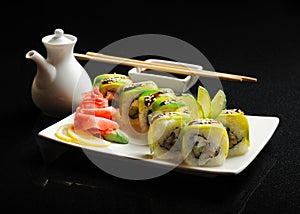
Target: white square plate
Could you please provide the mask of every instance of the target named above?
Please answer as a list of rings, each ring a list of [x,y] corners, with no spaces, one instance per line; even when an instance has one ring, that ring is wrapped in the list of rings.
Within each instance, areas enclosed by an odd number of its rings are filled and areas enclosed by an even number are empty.
[[[182,164],[182,165],[177,166],[178,169],[185,172],[195,174],[207,173],[212,174],[237,174],[244,170],[256,157],[260,153],[264,147],[268,142],[275,131],[279,123],[279,118],[271,116],[254,116],[246,115],[248,119],[250,128],[250,147],[247,153],[243,155],[231,158],[227,158],[222,166],[214,167],[193,167]],[[104,148],[87,146],[65,141],[60,139],[55,136],[55,132],[61,125],[69,123],[73,123],[74,113],[69,116],[61,120],[54,124],[39,132],[38,136],[44,137],[57,142],[85,149],[91,150],[98,153],[100,155],[104,153],[110,155],[122,157],[126,157],[132,159],[147,161],[162,165],[169,165],[169,163],[154,160],[149,158],[149,148],[146,146],[138,145],[134,143],[123,144],[113,143],[109,146]]]

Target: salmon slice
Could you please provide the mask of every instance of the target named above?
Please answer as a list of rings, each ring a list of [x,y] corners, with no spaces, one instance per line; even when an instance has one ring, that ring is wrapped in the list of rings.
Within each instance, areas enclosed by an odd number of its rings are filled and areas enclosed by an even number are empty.
[[[96,117],[93,115],[86,114],[78,112],[77,112],[75,116],[74,123],[74,127],[75,131],[78,130],[89,131],[87,130],[91,129],[95,130],[96,129],[103,132],[108,131],[114,130],[119,128],[119,124],[116,122],[112,120],[102,117]]]
[[[109,107],[99,108],[80,108],[79,107],[78,112],[85,114],[92,115],[96,117],[103,117],[112,120],[113,116],[116,112],[116,109],[114,107],[110,106]]]

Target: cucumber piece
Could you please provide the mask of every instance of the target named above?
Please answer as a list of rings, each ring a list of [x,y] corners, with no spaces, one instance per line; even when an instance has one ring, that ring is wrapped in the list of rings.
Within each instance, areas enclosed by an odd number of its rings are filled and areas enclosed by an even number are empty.
[[[225,91],[219,90],[215,95],[212,100],[211,103],[211,117],[214,118],[218,117],[218,116],[221,112],[224,108],[225,109],[226,104],[227,100],[226,102],[226,96],[224,92]]]
[[[192,95],[188,93],[185,93],[180,96],[183,100],[188,108],[190,114],[192,119],[196,119],[203,118],[204,116],[204,115],[201,105],[198,103],[196,98]]]
[[[211,117],[211,99],[209,94],[206,88],[202,87],[203,86],[198,86],[197,100],[200,105],[201,105],[203,112],[203,116],[204,118],[208,118]]]

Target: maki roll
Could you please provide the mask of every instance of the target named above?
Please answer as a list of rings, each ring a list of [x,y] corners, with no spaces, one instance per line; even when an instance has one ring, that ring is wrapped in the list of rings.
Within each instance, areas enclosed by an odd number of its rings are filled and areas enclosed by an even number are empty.
[[[132,81],[128,76],[120,74],[112,73],[114,74],[103,74],[99,75],[94,78],[93,87],[94,88],[99,86],[99,90],[103,95],[106,99],[108,99],[110,105],[111,105],[113,100],[115,101],[114,103],[115,107],[118,100],[118,93],[116,93],[122,89],[122,87],[123,87],[132,83]]]
[[[150,119],[150,125],[148,133],[148,145],[150,149],[150,153],[152,154],[155,159],[159,159],[171,161],[175,161],[177,163],[181,163],[183,159],[182,158],[180,145],[178,141],[178,138],[180,134],[181,129],[191,120],[188,114],[181,112],[164,112],[162,113],[158,113]]]
[[[216,119],[217,120],[221,122],[225,127],[227,131],[229,139],[229,152],[228,157],[235,156],[244,154],[247,152],[250,145],[249,136],[249,126],[247,118],[242,110],[238,109],[224,109],[219,115]]]
[[[165,97],[167,96],[157,98],[152,105],[151,110],[155,115],[155,112],[182,112],[190,115],[191,119],[196,119],[203,118],[203,112],[201,106],[197,101],[193,95],[185,93],[179,96],[173,97]],[[149,117],[152,117],[153,114],[150,114]]]
[[[144,132],[148,131],[149,125],[148,116],[153,112],[152,105],[157,99],[162,98],[166,99],[169,98],[175,98],[176,96],[174,92],[171,88],[157,88],[159,89],[149,90],[144,92],[139,96],[138,101],[139,120],[141,131]]]
[[[182,155],[186,164],[192,166],[219,166],[223,164],[228,154],[228,136],[225,128],[221,122],[211,119],[205,118],[207,119],[199,119],[190,121],[182,130],[180,136]]]
[[[124,86],[121,91],[119,99],[119,103],[120,123],[125,127],[128,129],[133,128],[129,130],[136,132],[141,133],[143,133],[139,124],[139,113],[138,100],[140,95],[144,92],[149,90],[158,89],[158,87],[155,82],[151,81],[144,81],[140,82],[135,82],[131,84]]]
[[[188,113],[187,106],[183,99],[177,96],[175,97],[168,97],[164,96],[166,97],[160,97],[156,99],[153,103],[151,108],[152,112],[181,112]]]

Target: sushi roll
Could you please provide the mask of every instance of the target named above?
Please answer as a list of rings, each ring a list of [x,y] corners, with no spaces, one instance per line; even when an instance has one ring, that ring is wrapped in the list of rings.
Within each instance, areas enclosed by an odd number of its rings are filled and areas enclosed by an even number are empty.
[[[188,112],[188,108],[184,100],[177,96],[175,97],[168,97],[164,96],[166,97],[160,97],[156,99],[153,103],[151,107],[152,112],[182,112],[186,113]]]
[[[154,159],[158,159],[170,161],[175,162],[178,164],[184,160],[182,158],[180,145],[178,139],[181,129],[191,120],[188,114],[181,112],[161,112],[163,113],[158,113],[150,119],[150,125],[148,133],[148,145],[150,149],[150,153],[152,154]]]
[[[157,118],[157,116],[160,116],[165,114],[168,115],[168,113],[184,113],[184,115],[189,115],[186,104],[182,100],[177,97],[174,97],[163,96],[159,97],[153,102],[149,111],[148,112],[148,116],[147,120],[149,124],[150,127],[151,125],[151,121],[153,121],[153,118]]]
[[[99,75],[94,78],[93,87],[94,88],[99,86],[99,90],[103,95],[106,99],[108,99],[110,105],[114,104],[113,105],[117,106],[118,98],[118,93],[116,93],[122,89],[122,87],[123,87],[132,83],[132,81],[128,76],[120,74],[112,73],[114,74],[103,74]]]
[[[182,94],[182,95],[174,97],[165,97],[167,96],[162,97],[158,97],[154,102],[151,107],[151,111],[155,114],[157,114],[154,112],[182,112],[190,115],[191,119],[196,119],[203,118],[203,112],[201,106],[197,101],[193,95],[189,94]],[[153,117],[153,114],[150,114],[149,117]]]
[[[148,116],[153,112],[152,105],[156,100],[156,99],[163,98],[175,98],[176,96],[174,91],[170,88],[157,88],[159,89],[149,90],[144,92],[139,96],[138,100],[139,120],[141,131],[144,132],[148,131],[149,125],[149,123]]]
[[[238,109],[224,109],[216,119],[217,120],[221,122],[225,127],[227,131],[229,138],[229,152],[228,156],[230,157],[245,154],[248,150],[250,145],[249,136],[249,126],[247,118],[242,110]]]
[[[158,89],[158,87],[156,83],[152,81],[143,81],[141,82],[135,82],[131,84],[124,86],[120,94],[119,100],[119,104],[120,124],[121,124],[125,127],[131,131],[139,133],[143,133],[139,124],[139,115],[138,100],[140,95],[144,92],[150,90]]]
[[[221,122],[211,119],[205,118],[207,119],[199,119],[190,121],[182,130],[180,134],[179,140],[181,144],[181,150],[184,161],[187,165],[192,166],[204,166],[202,167],[211,166],[209,167],[217,166],[221,166],[227,158],[228,152],[228,146],[229,142],[227,133],[225,128]]]

